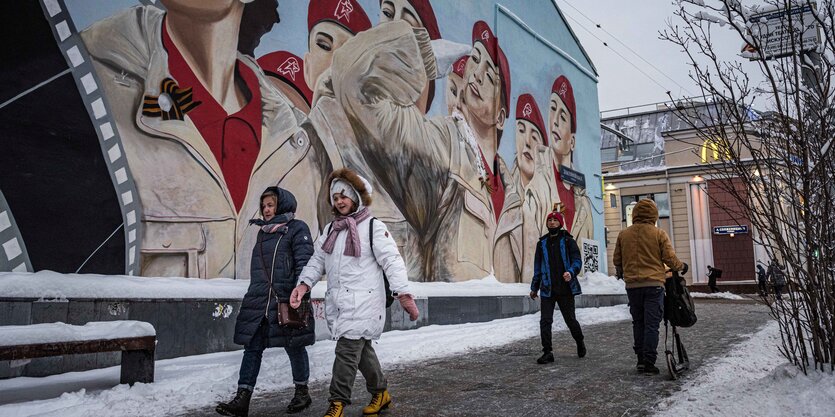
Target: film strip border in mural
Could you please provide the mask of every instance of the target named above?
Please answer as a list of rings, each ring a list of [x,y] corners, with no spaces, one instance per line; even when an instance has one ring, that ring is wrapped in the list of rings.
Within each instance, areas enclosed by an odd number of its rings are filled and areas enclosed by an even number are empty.
[[[2,246],[2,250],[0,250],[0,271],[25,272],[31,272],[33,269],[25,245],[10,209],[1,190],[0,192],[0,246]]]
[[[123,153],[123,146],[115,124],[109,112],[109,107],[99,86],[100,82],[94,70],[89,56],[64,2],[60,0],[40,0],[46,18],[50,22],[56,42],[71,69],[73,76],[98,137],[113,185],[118,196],[122,213],[126,249],[125,258],[125,274],[134,275],[139,274],[138,263],[138,244],[141,240],[141,229],[139,220],[141,215],[136,186]]]

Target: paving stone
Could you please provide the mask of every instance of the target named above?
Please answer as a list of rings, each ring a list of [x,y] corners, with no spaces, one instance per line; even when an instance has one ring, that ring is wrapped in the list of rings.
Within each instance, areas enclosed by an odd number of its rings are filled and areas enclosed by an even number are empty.
[[[660,376],[637,375],[632,349],[631,322],[623,321],[584,327],[584,332],[589,354],[583,359],[576,358],[576,346],[567,331],[554,332],[555,364],[537,365],[535,361],[542,347],[537,337],[478,352],[431,360],[385,370],[393,400],[393,407],[381,416],[635,416],[650,414],[653,406],[691,380],[703,365],[726,354],[771,319],[766,308],[754,303],[719,303],[699,301],[697,307],[699,321],[696,326],[679,331],[691,360],[691,370],[676,381],[669,380],[663,361],[663,324],[661,331],[659,366],[663,370]],[[258,396],[253,400],[249,416],[281,415],[293,393],[290,389]],[[311,383],[312,406],[297,416],[321,416],[326,412],[329,380]],[[359,374],[353,390],[353,403],[346,411],[346,415],[361,415],[361,409],[371,398],[365,390],[363,378]],[[195,416],[214,414],[213,406],[187,414]]]

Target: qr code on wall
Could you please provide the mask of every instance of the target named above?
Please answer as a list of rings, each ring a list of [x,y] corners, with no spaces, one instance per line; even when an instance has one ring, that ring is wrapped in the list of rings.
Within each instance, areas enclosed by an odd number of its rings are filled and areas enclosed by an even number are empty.
[[[584,274],[596,272],[599,270],[599,248],[600,246],[598,242],[591,240],[584,240],[582,244],[583,248],[583,268]]]

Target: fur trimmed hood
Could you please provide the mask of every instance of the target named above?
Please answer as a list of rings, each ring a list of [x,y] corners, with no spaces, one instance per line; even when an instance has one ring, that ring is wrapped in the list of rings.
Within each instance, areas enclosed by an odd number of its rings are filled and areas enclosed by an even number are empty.
[[[342,168],[331,173],[327,181],[328,190],[335,179],[340,179],[351,185],[360,197],[362,206],[369,207],[372,202],[372,196],[373,190],[369,182],[354,171],[347,168]],[[333,196],[328,196],[329,200]]]

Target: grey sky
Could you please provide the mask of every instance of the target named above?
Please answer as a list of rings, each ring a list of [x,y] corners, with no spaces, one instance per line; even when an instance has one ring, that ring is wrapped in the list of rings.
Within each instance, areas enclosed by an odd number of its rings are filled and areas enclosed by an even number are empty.
[[[676,7],[671,0],[556,0],[572,28],[596,66],[599,74],[599,93],[600,109],[604,110],[652,103],[667,100],[666,91],[670,91],[675,98],[700,94],[699,89],[689,77],[687,59],[677,46],[659,39],[658,32],[666,27],[666,21],[672,18]],[[716,31],[725,42],[721,49],[730,57],[739,50],[741,43],[728,29]],[[580,12],[602,26],[607,31],[677,82],[680,86],[664,76],[634,54],[612,37],[585,18]],[[624,56],[664,87],[658,85],[615,53],[612,49]],[[588,31],[609,44],[610,48],[604,46],[600,40],[594,38]]]

